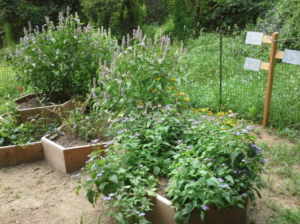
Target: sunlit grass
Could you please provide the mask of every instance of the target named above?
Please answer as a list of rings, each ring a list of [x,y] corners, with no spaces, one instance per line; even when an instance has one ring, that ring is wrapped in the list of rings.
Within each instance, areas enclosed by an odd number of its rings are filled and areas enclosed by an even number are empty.
[[[256,120],[262,123],[264,107],[268,72],[263,70],[256,72],[243,69],[245,57],[250,57],[260,59],[264,62],[268,62],[270,51],[270,45],[264,44],[261,46],[245,45],[245,31],[238,36],[228,35],[224,35],[223,39],[222,56],[222,109],[226,110],[230,109],[240,114],[242,117]],[[191,72],[189,75],[194,83],[186,88],[189,89],[191,102],[196,103],[195,107],[211,107],[218,111],[220,104],[220,41],[218,33],[208,33],[188,42],[188,56],[183,58],[189,66]],[[282,128],[287,126],[296,128],[300,128],[300,67],[296,65],[282,63],[277,60],[273,90],[270,121],[272,125]]]

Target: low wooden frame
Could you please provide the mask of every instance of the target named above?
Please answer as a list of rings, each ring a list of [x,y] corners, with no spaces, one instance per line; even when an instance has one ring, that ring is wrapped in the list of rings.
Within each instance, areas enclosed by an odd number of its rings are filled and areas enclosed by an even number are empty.
[[[6,167],[12,165],[19,165],[19,164],[32,162],[42,160],[44,159],[44,155],[43,151],[42,142],[40,141],[24,147],[21,147],[16,145],[0,147],[0,167]]]
[[[18,109],[18,113],[20,114],[20,119],[22,123],[23,123],[30,120],[29,117],[32,117],[37,115],[39,114],[44,116],[42,117],[47,117],[51,118],[55,115],[50,111],[53,110],[57,110],[60,108],[62,109],[60,110],[65,110],[69,111],[74,110],[74,103],[72,102],[82,102],[84,98],[78,97],[75,98],[70,100],[62,104],[50,106],[40,107],[31,108],[23,109]],[[32,98],[36,96],[36,94],[29,94],[24,96],[23,96],[20,98],[14,100],[15,103],[19,103],[23,102],[28,98]]]
[[[199,212],[195,209],[192,213],[188,224],[246,224],[246,210],[240,208],[232,209],[228,209],[221,212],[214,206],[210,206],[208,211],[206,211],[204,221],[201,220]],[[157,194],[157,197],[150,197],[151,203],[153,203],[152,210],[147,212],[146,213],[146,219],[152,223],[159,224],[177,224],[174,220],[174,216],[176,212],[174,208],[171,207],[171,201]]]
[[[50,140],[49,140],[47,136],[42,138],[42,143],[44,150],[44,156],[46,161],[61,171],[65,173],[70,173],[79,170],[86,165],[86,161],[90,159],[87,156],[93,152],[94,150],[105,149],[104,145],[106,144],[104,143],[103,143],[95,145],[89,145],[73,147],[66,148]],[[104,156],[104,151],[103,154]]]

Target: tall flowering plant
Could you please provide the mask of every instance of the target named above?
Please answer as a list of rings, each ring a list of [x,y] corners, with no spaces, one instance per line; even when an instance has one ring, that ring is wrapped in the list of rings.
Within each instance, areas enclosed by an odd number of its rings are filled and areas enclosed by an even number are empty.
[[[24,87],[32,87],[34,91],[49,94],[53,92],[58,92],[78,94],[83,94],[87,93],[92,82],[93,75],[99,66],[99,57],[110,62],[111,60],[111,53],[113,46],[110,31],[106,32],[103,28],[96,30],[89,24],[85,27],[80,23],[78,16],[69,15],[69,10],[64,18],[63,12],[59,13],[59,23],[56,25],[46,17],[46,24],[42,26],[41,32],[38,26],[34,29],[28,21],[28,29],[24,28],[24,37],[20,39],[20,43],[16,47],[15,55],[7,49],[9,55],[12,59],[11,61],[17,77]]]
[[[188,75],[188,66],[183,64],[181,60],[187,53],[182,43],[181,50],[174,50],[171,44],[171,39],[167,36],[163,36],[162,33],[156,35],[154,41],[143,34],[142,30],[138,27],[138,29],[133,31],[133,36],[128,35],[123,37],[122,45],[115,50],[113,60],[108,68],[108,62],[104,61],[100,66],[98,71],[98,86],[95,85],[93,91],[94,98],[98,105],[102,105],[108,108],[120,111],[124,109],[136,108],[137,106],[142,107],[147,107],[152,103],[166,105],[170,103],[177,103],[179,108],[186,106],[189,100],[188,94],[184,92],[187,85]],[[182,94],[177,96],[178,92]]]

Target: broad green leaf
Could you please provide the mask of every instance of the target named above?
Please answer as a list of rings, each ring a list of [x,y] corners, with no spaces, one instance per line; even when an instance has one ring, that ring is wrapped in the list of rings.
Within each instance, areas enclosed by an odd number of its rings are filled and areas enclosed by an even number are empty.
[[[169,158],[165,160],[164,159],[164,163],[167,165],[170,165],[171,163],[171,159]]]
[[[236,158],[239,154],[239,152],[232,152],[231,155],[231,166],[233,167],[234,166],[234,162]]]
[[[154,174],[156,175],[160,172],[160,168],[158,167],[154,167],[153,170]]]
[[[226,179],[232,183],[233,184],[234,184],[234,180],[233,180],[232,176],[228,175],[224,178]]]
[[[89,189],[86,195],[87,198],[89,202],[93,204],[94,200],[94,198],[95,192],[90,189]]]
[[[113,175],[109,177],[109,181],[110,180],[115,183],[117,184],[118,183],[118,179],[117,175],[113,174]]]
[[[118,212],[120,213],[115,214],[114,216],[121,224],[125,224],[124,218],[122,214],[123,213]]]

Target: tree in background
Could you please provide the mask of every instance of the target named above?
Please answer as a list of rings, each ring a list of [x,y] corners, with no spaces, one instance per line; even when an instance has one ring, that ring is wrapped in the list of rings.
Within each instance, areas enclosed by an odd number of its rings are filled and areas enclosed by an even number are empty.
[[[69,5],[71,13],[80,12],[80,4],[79,0],[0,0],[0,26],[2,27],[3,31],[1,38],[5,45],[11,46],[18,42],[20,37],[23,36],[23,27],[28,27],[28,22],[29,20],[34,27],[37,25],[41,28],[41,25],[45,24],[45,20],[44,15],[46,15],[52,20],[56,23],[58,13],[66,10]]]
[[[117,36],[118,39],[122,39],[122,36],[132,32],[132,30],[137,28],[138,25],[142,26],[145,24],[155,23],[160,25],[164,22],[167,15],[168,14],[164,5],[160,0],[81,0],[82,5],[85,13],[92,22],[98,27],[103,26],[106,28],[111,28],[113,34]]]

